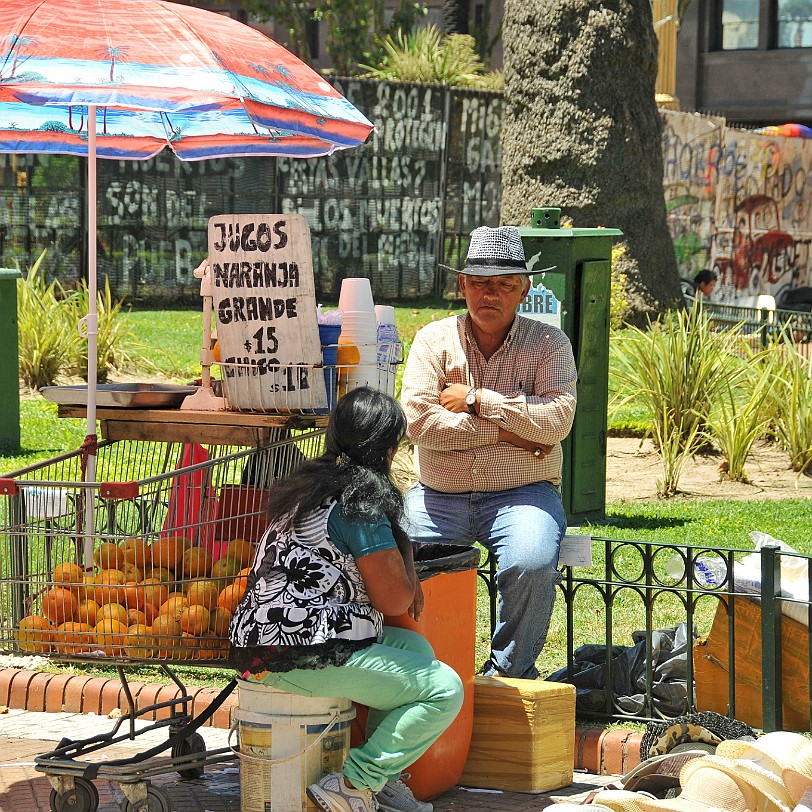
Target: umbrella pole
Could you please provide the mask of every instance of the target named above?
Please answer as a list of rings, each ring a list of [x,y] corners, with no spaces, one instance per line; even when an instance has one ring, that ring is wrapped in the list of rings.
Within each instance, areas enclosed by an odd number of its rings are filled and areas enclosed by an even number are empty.
[[[80,332],[86,336],[88,344],[87,401],[87,424],[84,448],[86,456],[85,482],[96,482],[96,422],[98,335],[97,292],[97,206],[96,149],[96,105],[89,105],[88,112],[87,204],[88,313],[80,322]],[[93,571],[94,525],[94,490],[85,489],[85,522],[83,556],[83,566],[86,571]]]

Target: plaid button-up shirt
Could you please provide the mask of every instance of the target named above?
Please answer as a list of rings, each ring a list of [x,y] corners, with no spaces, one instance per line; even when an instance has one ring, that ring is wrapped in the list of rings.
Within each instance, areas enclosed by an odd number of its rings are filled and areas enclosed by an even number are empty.
[[[422,484],[445,493],[488,492],[503,490],[542,481],[560,484],[562,458],[560,442],[570,432],[576,405],[576,370],[570,342],[561,329],[517,315],[505,342],[487,361],[474,340],[467,314],[431,323],[418,331],[409,353],[402,384],[402,402],[408,421],[408,436],[416,447],[416,472]],[[440,390],[455,382],[482,389],[479,416],[448,411],[439,402]],[[551,453],[539,460],[531,452],[497,440],[499,427],[540,444],[553,445]]]

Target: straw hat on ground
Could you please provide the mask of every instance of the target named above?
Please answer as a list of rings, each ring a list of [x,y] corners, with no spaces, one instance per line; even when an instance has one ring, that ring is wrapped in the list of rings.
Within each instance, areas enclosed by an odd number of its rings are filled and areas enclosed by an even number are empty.
[[[717,749],[717,755],[750,762],[773,775],[786,789],[788,803],[791,807],[798,803],[806,788],[812,785],[812,741],[797,733],[785,731],[778,731],[763,735],[753,742],[737,741],[733,740],[722,742]]]
[[[698,748],[676,752],[676,748],[667,754],[652,757],[640,763],[625,775],[620,782],[623,789],[630,791],[645,791],[658,798],[665,798],[677,794],[680,787],[680,773],[685,764],[694,759],[703,757],[708,754],[705,750]]]
[[[682,791],[679,796],[669,799],[650,798],[640,792],[616,791],[609,790],[596,794],[594,802],[608,807],[615,812],[707,812],[721,810],[728,812],[757,812],[763,799],[755,788],[735,774],[718,769],[710,762],[712,755],[690,760],[681,770]]]

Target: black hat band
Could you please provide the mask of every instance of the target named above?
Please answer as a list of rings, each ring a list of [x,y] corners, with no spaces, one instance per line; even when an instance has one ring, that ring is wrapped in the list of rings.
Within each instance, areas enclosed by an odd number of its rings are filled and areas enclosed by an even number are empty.
[[[513,267],[526,269],[526,261],[510,259],[482,258],[471,258],[469,257],[467,261],[469,266]]]

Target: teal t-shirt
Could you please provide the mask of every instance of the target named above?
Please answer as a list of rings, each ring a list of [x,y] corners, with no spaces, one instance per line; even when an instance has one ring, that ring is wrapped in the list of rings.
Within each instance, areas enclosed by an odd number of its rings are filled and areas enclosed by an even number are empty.
[[[340,505],[336,503],[329,514],[327,527],[330,538],[342,553],[352,555],[355,560],[372,553],[397,547],[393,534],[390,521],[386,518],[377,523],[372,523],[355,520],[348,520],[342,517]]]

